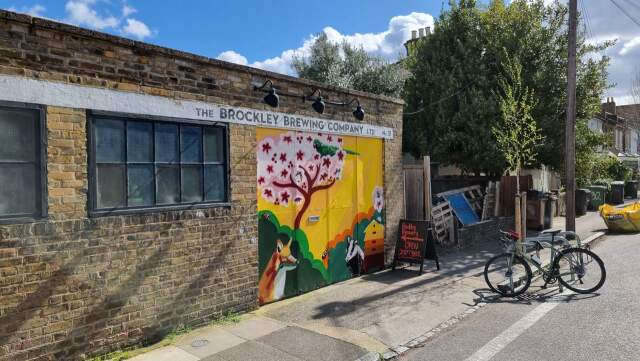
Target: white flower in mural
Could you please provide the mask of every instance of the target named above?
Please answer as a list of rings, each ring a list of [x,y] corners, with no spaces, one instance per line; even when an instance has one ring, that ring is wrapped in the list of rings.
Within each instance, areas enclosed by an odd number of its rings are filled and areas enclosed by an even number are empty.
[[[382,187],[378,186],[376,186],[373,191],[373,206],[376,211],[381,212],[384,206],[384,191]]]
[[[306,133],[292,131],[281,134],[278,138],[267,137],[260,141],[257,146],[258,169],[257,176],[258,189],[262,198],[276,205],[287,206],[292,202],[301,207],[296,218],[294,227],[299,228],[300,218],[307,208],[314,192],[330,188],[342,175],[345,157],[349,154],[356,154],[341,147],[343,142],[341,137],[328,134],[320,134],[314,135]]]

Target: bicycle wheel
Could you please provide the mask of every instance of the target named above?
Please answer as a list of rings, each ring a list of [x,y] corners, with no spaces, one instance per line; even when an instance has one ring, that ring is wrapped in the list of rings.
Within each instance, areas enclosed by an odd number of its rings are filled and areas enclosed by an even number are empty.
[[[557,256],[554,264],[554,268],[558,279],[561,284],[574,292],[583,294],[592,293],[599,289],[604,284],[606,277],[606,272],[603,261],[596,254],[589,250],[581,248],[570,248],[561,251],[559,256]]]
[[[492,258],[486,263],[484,271],[484,277],[487,284],[491,290],[503,296],[512,297],[518,296],[526,291],[530,285],[532,277],[531,269],[524,259],[511,253],[503,253]]]

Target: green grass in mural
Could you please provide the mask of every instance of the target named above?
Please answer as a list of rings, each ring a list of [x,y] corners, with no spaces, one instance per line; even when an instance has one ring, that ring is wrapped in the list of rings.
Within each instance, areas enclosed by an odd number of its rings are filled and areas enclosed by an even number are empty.
[[[259,255],[259,274],[262,274],[270,258],[276,249],[276,243],[278,239],[282,240],[285,244],[289,242],[293,242],[291,246],[292,255],[298,259],[298,264],[296,268],[287,272],[287,276],[285,286],[285,296],[291,296],[317,288],[324,286],[328,283],[328,275],[322,261],[315,259],[309,249],[308,239],[302,230],[293,230],[288,226],[280,224],[276,215],[270,211],[261,211],[258,213]]]
[[[276,215],[270,211],[260,211],[258,215],[259,253],[259,274],[262,274],[269,260],[276,248],[276,243],[279,238],[284,243],[292,242],[291,249],[292,253],[298,260],[298,265],[295,269],[288,271],[285,286],[285,296],[289,297],[321,287],[331,283],[342,281],[351,278],[353,275],[345,260],[348,244],[346,238],[339,241],[334,248],[329,251],[329,259],[328,270],[324,266],[322,260],[316,259],[310,251],[308,238],[302,229],[294,230],[286,225],[281,225]],[[384,222],[383,215],[376,211],[371,219],[364,219],[356,225],[354,236],[362,249],[364,249],[365,233],[366,228],[373,219],[378,219],[380,223]]]

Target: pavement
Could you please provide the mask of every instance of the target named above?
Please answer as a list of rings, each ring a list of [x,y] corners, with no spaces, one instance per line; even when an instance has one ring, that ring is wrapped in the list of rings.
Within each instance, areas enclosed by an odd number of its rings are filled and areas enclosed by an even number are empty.
[[[289,299],[267,305],[241,317],[240,323],[201,328],[176,339],[173,345],[152,350],[130,359],[137,361],[166,361],[305,360],[373,360],[394,358],[424,343],[486,306],[486,295],[479,291],[485,288],[483,273],[485,261],[502,250],[497,242],[488,242],[475,247],[458,250],[439,250],[440,270],[436,270],[434,261],[425,261],[425,271],[419,276],[416,266],[378,272],[332,285]],[[600,237],[605,226],[596,211],[576,219],[578,233],[582,239]],[[555,218],[554,225],[559,228],[564,225],[564,219]]]
[[[542,280],[535,281],[527,295],[516,298],[485,297],[487,304],[470,317],[443,331],[418,348],[412,349],[399,357],[398,361],[427,360],[452,361],[505,361],[510,360],[533,361],[556,360],[581,361],[620,360],[638,360],[640,352],[640,310],[640,280],[637,276],[640,272],[639,234],[605,235],[592,249],[604,262],[607,274],[604,286],[593,294],[579,295],[566,290],[559,294],[557,286],[541,290]]]

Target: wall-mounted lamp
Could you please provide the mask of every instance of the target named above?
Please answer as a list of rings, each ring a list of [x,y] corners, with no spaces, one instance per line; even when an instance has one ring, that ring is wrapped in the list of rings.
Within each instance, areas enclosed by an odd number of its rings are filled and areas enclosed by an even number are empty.
[[[365,116],[365,112],[361,105],[360,104],[358,99],[357,98],[353,98],[348,104],[352,104],[354,101],[357,102],[357,106],[355,110],[353,111],[353,115],[357,120],[361,121],[363,120]]]
[[[315,100],[312,104],[312,108],[318,113],[322,115],[325,109],[325,103],[322,97],[319,89],[315,89],[309,96],[303,96],[303,101],[310,100]],[[317,93],[318,93],[318,97],[314,99],[313,96]]]
[[[254,86],[254,91],[260,91],[267,92],[267,94],[263,99],[265,103],[272,107],[278,107],[279,101],[279,97],[275,89],[271,80],[266,80],[264,84],[258,87],[259,86]],[[269,89],[264,89],[267,85],[268,83],[269,85]]]
[[[357,105],[355,109],[352,113],[355,118],[359,121],[363,120],[365,116],[365,112],[359,101],[359,99],[355,98],[348,102],[333,102],[324,100],[319,89],[314,89],[310,95],[302,97],[303,102],[309,101],[313,101],[312,107],[318,114],[323,114],[327,104],[338,106],[349,106],[355,102]],[[266,94],[263,99],[265,103],[272,107],[278,107],[279,103],[279,96],[276,91],[271,80],[267,79],[261,86],[253,86],[254,91],[260,91],[268,93]],[[299,95],[291,94],[285,92],[281,95],[293,97],[299,97]],[[267,84],[269,86],[266,90]],[[317,94],[317,97],[313,97]]]

